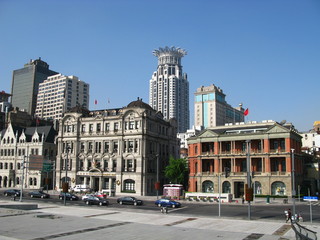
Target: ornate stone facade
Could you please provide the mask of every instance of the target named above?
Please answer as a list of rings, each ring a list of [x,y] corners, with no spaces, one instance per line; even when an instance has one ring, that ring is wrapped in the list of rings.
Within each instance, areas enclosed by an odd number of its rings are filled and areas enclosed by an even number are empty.
[[[177,158],[179,149],[176,134],[177,123],[174,119],[168,121],[164,120],[162,114],[154,110],[147,104],[140,99],[130,103],[127,107],[116,109],[109,109],[97,111],[81,111],[81,109],[74,109],[64,115],[60,123],[58,139],[57,172],[57,186],[61,187],[66,175],[65,166],[65,162],[68,157],[67,180],[71,187],[79,184],[88,185],[96,191],[105,191],[115,194],[131,194],[140,196],[157,194],[155,188],[157,165],[157,159],[159,163],[160,182],[164,183],[163,170],[167,164],[170,154]],[[66,149],[70,149],[67,154]]]

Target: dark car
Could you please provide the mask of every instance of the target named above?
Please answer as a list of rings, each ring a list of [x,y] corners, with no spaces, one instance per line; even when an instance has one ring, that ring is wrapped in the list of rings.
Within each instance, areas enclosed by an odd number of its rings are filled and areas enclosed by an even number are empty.
[[[159,199],[155,201],[155,205],[159,206],[159,207],[163,206],[175,208],[177,207],[181,207],[181,203],[179,202],[173,201],[175,200],[165,199]]]
[[[66,196],[66,200],[74,201],[75,200],[79,200],[79,197],[77,195],[70,193],[60,193],[59,198],[59,199],[64,200],[65,194]]]
[[[7,189],[9,190],[5,190],[4,193],[5,196],[20,196],[20,190],[14,189]]]
[[[109,203],[107,199],[96,196],[90,196],[84,200],[85,204],[90,205],[101,205],[99,206],[106,205],[106,207]]]
[[[31,191],[33,192],[29,192],[28,195],[32,198],[36,198],[34,197],[39,198],[50,198],[50,195],[42,191]]]
[[[142,205],[143,203],[143,201],[141,200],[139,200],[134,197],[120,197],[122,198],[118,198],[117,201],[118,203],[122,205],[123,204],[139,205]]]

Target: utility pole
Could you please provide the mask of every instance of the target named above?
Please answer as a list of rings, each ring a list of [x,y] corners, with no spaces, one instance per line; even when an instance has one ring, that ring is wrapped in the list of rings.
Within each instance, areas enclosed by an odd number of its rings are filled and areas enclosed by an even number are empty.
[[[159,154],[157,154],[156,157],[156,162],[157,160],[156,166],[157,170],[156,168],[157,174],[156,172],[157,176],[156,174],[157,188],[156,190],[157,194],[157,199],[159,199],[159,189],[160,185],[159,180]]]
[[[66,152],[65,167],[65,180],[63,188],[64,194],[64,204],[66,207],[66,194],[68,190],[67,172],[68,170],[68,153],[70,148],[67,144],[66,148]]]

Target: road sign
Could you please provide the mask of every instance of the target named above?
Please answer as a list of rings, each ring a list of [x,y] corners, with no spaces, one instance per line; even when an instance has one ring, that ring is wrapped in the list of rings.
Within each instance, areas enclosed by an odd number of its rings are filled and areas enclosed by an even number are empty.
[[[52,171],[53,166],[52,163],[48,163],[44,162],[43,164],[43,168],[41,169],[45,172],[49,172]]]
[[[305,201],[318,201],[318,197],[316,196],[304,196],[303,199]]]

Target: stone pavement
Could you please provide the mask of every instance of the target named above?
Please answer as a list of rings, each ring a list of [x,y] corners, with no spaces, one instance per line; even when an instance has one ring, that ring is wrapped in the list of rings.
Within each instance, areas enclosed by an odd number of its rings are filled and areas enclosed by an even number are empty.
[[[202,239],[214,239],[251,240],[255,239],[264,240],[283,240],[287,239],[292,240],[296,238],[290,225],[282,222],[272,221],[260,221],[234,220],[230,219],[175,215],[176,209],[170,209],[169,214],[161,214],[160,211],[155,213],[134,212],[134,208],[126,209],[102,207],[91,207],[61,206],[38,203],[39,208],[35,210],[23,210],[0,208],[0,240],[48,240],[53,239],[62,240],[91,239],[89,240],[111,238],[115,240],[146,239],[164,240],[183,239],[187,240]],[[320,225],[308,225],[302,224],[310,229],[320,234]],[[7,201],[0,201],[1,205],[13,202]],[[23,202],[16,202],[16,204],[28,204]]]

